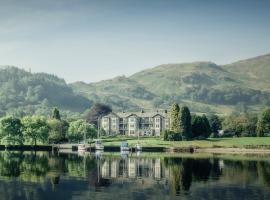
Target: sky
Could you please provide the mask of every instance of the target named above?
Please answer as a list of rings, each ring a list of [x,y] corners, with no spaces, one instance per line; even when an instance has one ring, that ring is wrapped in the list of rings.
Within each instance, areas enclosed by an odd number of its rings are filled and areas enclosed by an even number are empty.
[[[88,83],[107,79],[122,75],[128,76],[139,71],[162,64],[201,61],[211,61],[221,65],[244,59],[270,53],[270,0],[264,0],[121,0],[0,0],[0,65],[11,65],[35,72],[44,72],[51,73],[63,78],[68,82],[83,81]]]

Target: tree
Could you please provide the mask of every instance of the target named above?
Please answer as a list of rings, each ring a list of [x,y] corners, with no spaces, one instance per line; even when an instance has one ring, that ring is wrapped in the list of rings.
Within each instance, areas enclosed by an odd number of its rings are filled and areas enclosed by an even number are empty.
[[[18,144],[22,145],[23,143],[22,124],[20,120],[20,119],[10,116],[9,116],[2,118],[0,121],[0,135],[1,143],[14,144]]]
[[[29,117],[31,116],[27,116],[22,119],[23,129],[23,135],[24,135],[26,139],[31,140],[32,144],[33,142],[36,147],[37,142],[45,143],[48,139],[49,127],[44,117],[35,116]]]
[[[218,131],[222,129],[222,123],[220,118],[216,115],[213,114],[208,117],[210,126],[211,127],[211,131],[214,135],[214,137],[217,137],[218,133]]]
[[[262,137],[260,136],[265,136],[265,135],[270,133],[270,108],[269,108],[265,110],[261,115],[258,121],[257,126],[257,136]]]
[[[49,121],[48,119],[49,131],[49,135],[48,140],[49,138],[49,143],[57,143],[61,142],[66,141],[66,136],[68,128],[68,122],[64,120],[50,119]]]
[[[224,121],[223,120],[222,125],[225,135],[226,136],[231,136],[235,135],[239,137],[240,136],[255,136],[256,132],[257,116],[256,116],[246,113],[242,114],[231,114],[230,116],[226,117]]]
[[[87,140],[89,138],[94,139],[97,135],[97,130],[94,125],[88,123],[84,120],[82,119],[81,119],[71,122],[68,130],[68,137],[69,141],[76,142],[74,141],[78,142],[84,139],[84,134]]]
[[[208,120],[205,115],[202,116],[194,115],[192,121],[192,133],[194,137],[198,137],[201,136],[206,138],[209,137],[209,136],[211,132],[210,125]]]
[[[179,113],[180,109],[178,104],[177,103],[173,103],[171,107],[170,118],[170,127],[171,131],[176,132],[174,133],[179,133],[180,131],[180,120]]]
[[[190,138],[192,137],[191,124],[191,115],[188,107],[186,106],[185,106],[180,109],[180,131],[181,135],[187,137],[185,138]]]
[[[52,118],[54,119],[61,120],[61,118],[59,110],[56,108],[54,108],[52,112]]]
[[[97,103],[99,104],[94,104],[91,108],[89,112],[86,114],[85,118],[87,122],[91,124],[95,124],[97,127],[98,122],[98,118],[103,115],[105,115],[111,112],[112,112],[112,111],[111,107],[107,106],[108,105]]]

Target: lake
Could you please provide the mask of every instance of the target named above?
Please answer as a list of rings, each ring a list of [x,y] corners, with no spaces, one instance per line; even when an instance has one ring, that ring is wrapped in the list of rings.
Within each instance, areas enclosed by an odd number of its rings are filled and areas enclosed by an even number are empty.
[[[270,199],[270,158],[266,156],[219,155],[203,154],[167,154],[163,153],[157,154],[143,153],[139,155],[133,154],[126,154],[120,155],[120,153],[92,154],[88,153],[84,154],[60,153],[54,154],[47,152],[14,152],[2,151],[0,154],[0,199],[16,200],[31,199],[77,199],[113,199],[117,200],[126,199],[135,199],[139,200],[146,199],[196,199],[222,200],[236,199],[255,200]]]

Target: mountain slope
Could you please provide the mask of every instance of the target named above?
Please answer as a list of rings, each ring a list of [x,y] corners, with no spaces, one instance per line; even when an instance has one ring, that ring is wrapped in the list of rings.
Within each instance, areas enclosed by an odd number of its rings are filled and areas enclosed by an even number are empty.
[[[222,68],[230,72],[236,77],[241,80],[250,87],[255,89],[270,91],[270,54],[266,54],[266,55],[256,57],[232,63],[232,64],[222,66]]]
[[[199,62],[176,64],[167,64],[159,66],[139,72],[129,77],[120,76],[115,78],[94,83],[87,84],[83,82],[78,82],[67,85],[65,81],[53,75],[42,73],[30,73],[24,70],[14,67],[0,67],[0,116],[9,113],[16,113],[17,115],[32,114],[48,114],[51,108],[56,106],[65,111],[82,112],[91,106],[92,102],[108,104],[117,110],[124,110],[137,111],[143,109],[157,109],[161,108],[168,109],[172,102],[188,105],[192,111],[199,112],[207,112],[228,113],[235,110],[248,108],[257,111],[267,105],[270,105],[270,54],[240,61],[227,65],[221,66],[211,62]]]
[[[92,101],[108,104],[119,110],[127,109],[132,110],[136,110],[140,109],[140,105],[145,102],[151,101],[155,96],[154,94],[148,91],[141,85],[135,81],[131,79],[121,76],[113,79],[102,81],[95,83],[87,84],[82,82],[78,82],[70,84],[70,85],[77,94],[83,95],[88,98]]]
[[[230,78],[230,73],[213,63],[209,62],[195,62],[193,63],[175,64],[171,64],[161,65],[135,74],[130,77],[131,79],[136,81],[143,85],[147,88],[151,88],[155,93],[162,94],[171,94],[176,92],[185,92],[186,89],[196,85],[213,86],[221,84],[228,85],[236,85],[241,83],[236,80]]]
[[[129,77],[119,77],[109,80],[91,84],[77,83],[71,85],[74,91],[94,101],[101,101],[112,105],[114,109],[124,109],[131,110],[144,108],[148,109],[161,108],[168,108],[172,102],[176,101],[180,103],[189,105],[193,111],[201,112],[210,111],[217,112],[232,111],[241,107],[248,107],[257,110],[264,105],[270,105],[270,86],[268,77],[270,70],[270,56],[266,55],[222,66],[217,65],[211,62],[200,62],[176,64],[165,64],[149,69],[144,70]]]
[[[38,109],[44,108],[44,109],[56,106],[62,109],[73,111],[84,111],[85,109],[90,107],[91,103],[89,100],[84,97],[74,94],[71,88],[67,85],[65,81],[53,75],[42,73],[35,73],[33,74],[21,69],[15,67],[5,66],[0,68],[0,111],[2,114],[10,112],[17,112],[15,111],[34,113]]]

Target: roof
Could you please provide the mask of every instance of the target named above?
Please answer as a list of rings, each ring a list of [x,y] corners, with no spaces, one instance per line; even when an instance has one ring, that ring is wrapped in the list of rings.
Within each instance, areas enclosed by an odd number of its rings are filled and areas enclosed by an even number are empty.
[[[134,115],[138,117],[144,118],[145,117],[153,117],[157,115],[159,115],[163,117],[169,117],[170,115],[170,113],[166,112],[168,113],[162,112],[157,111],[155,112],[120,112],[116,113],[112,112],[105,116],[103,117],[108,117],[112,115],[112,114],[119,117],[120,118],[126,118],[130,116]]]

